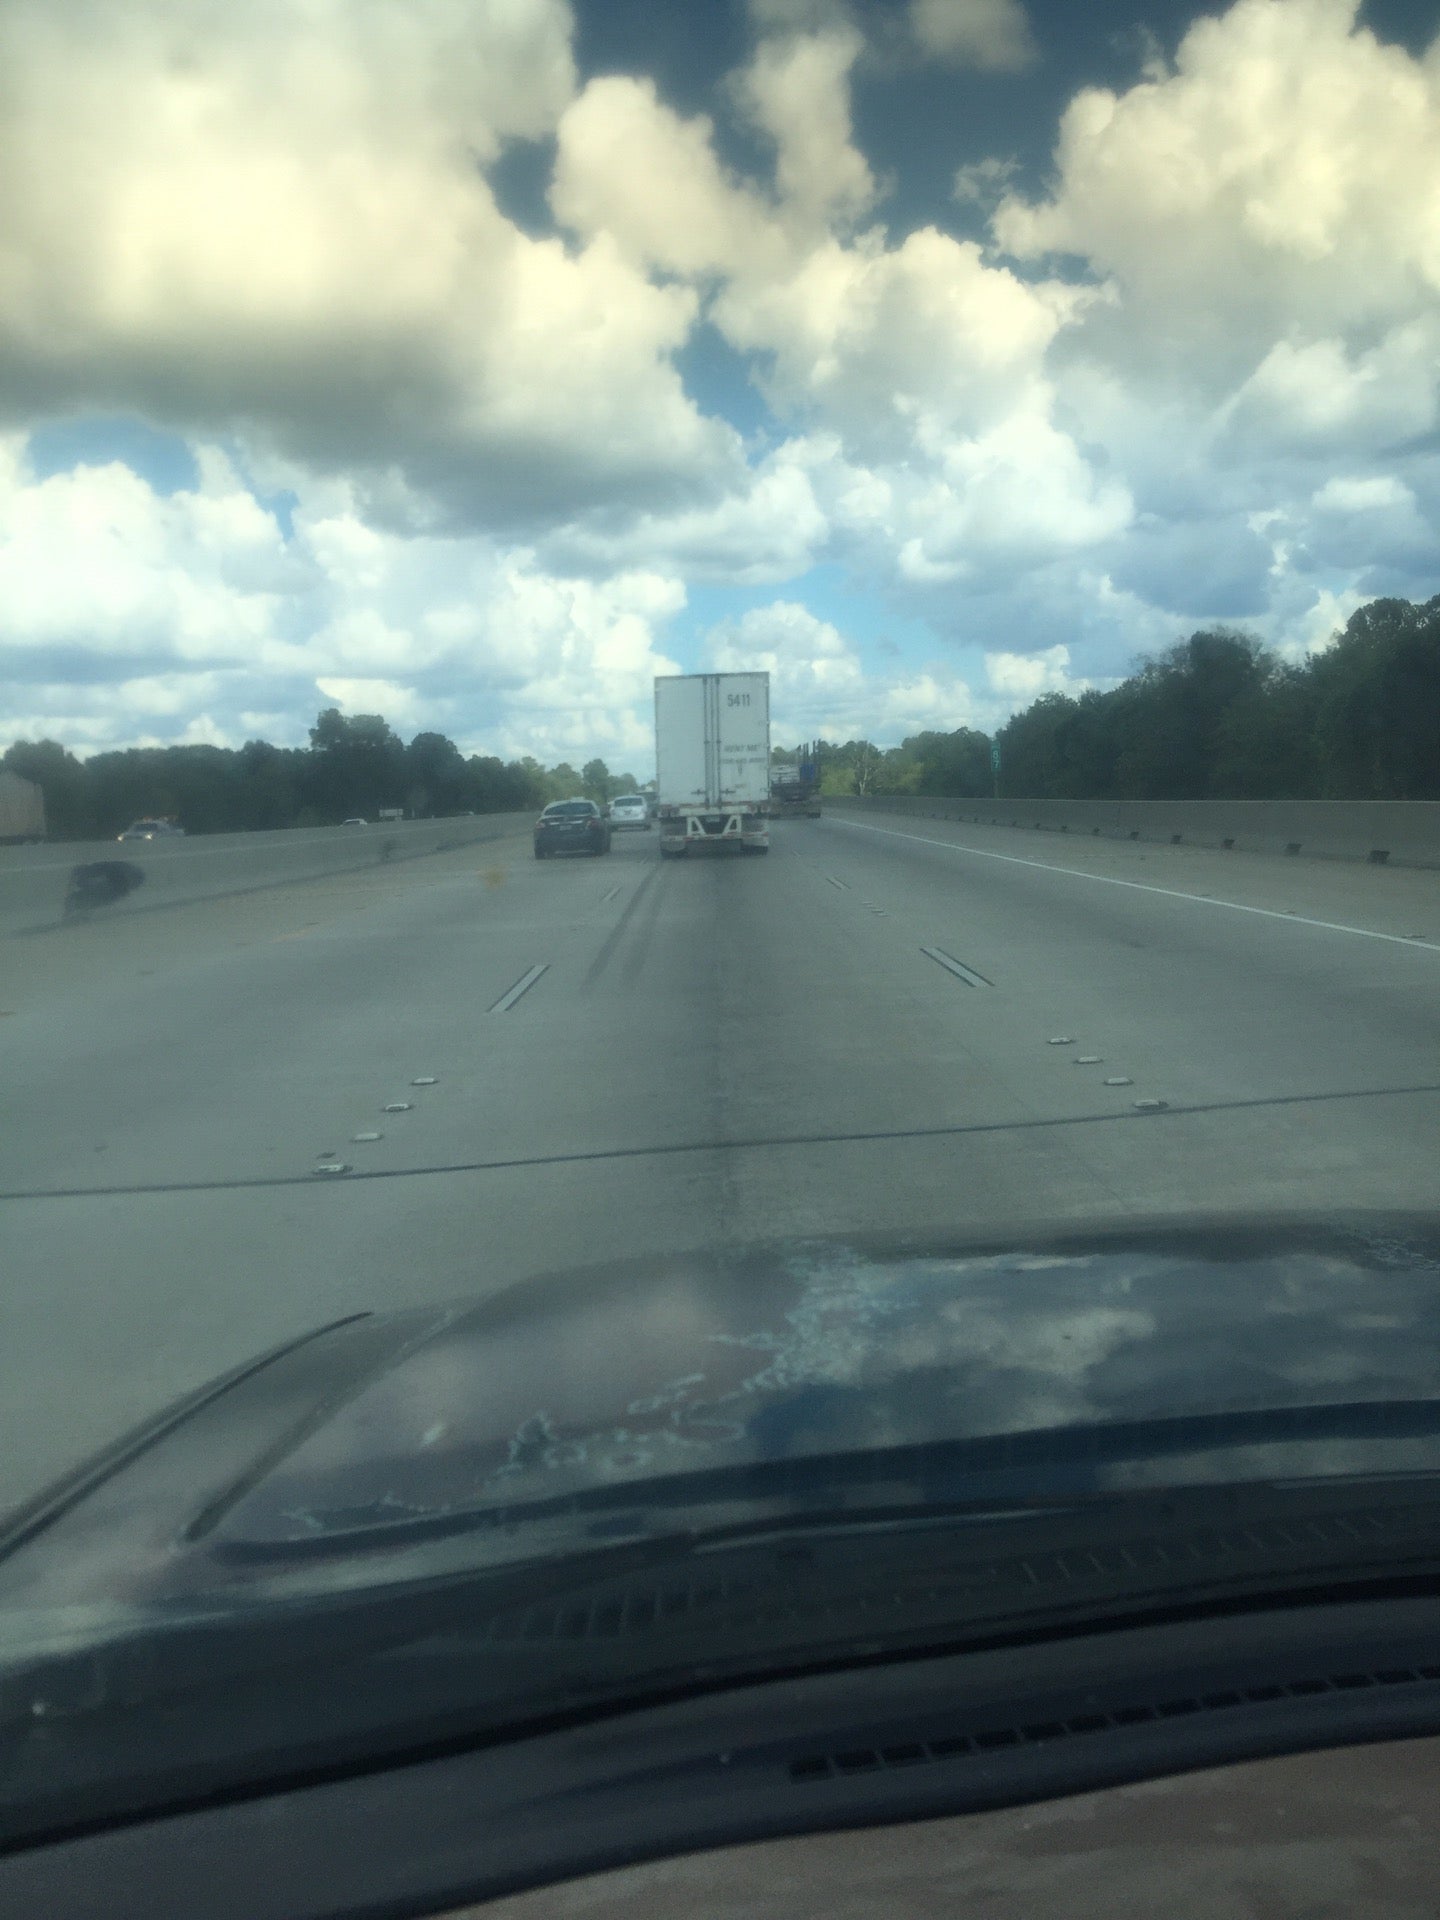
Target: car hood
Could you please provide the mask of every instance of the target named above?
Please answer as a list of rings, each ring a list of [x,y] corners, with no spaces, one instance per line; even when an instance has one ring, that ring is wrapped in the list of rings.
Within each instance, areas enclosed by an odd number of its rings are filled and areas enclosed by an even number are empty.
[[[1440,1222],[1269,1223],[1023,1240],[1011,1245],[933,1250],[810,1246],[730,1257],[690,1257],[558,1276],[427,1310],[354,1316],[261,1356],[171,1409],[17,1514],[0,1537],[0,1607],[85,1607],[221,1594],[274,1576],[356,1584],[374,1578],[383,1552],[461,1535],[476,1558],[565,1549],[625,1532],[656,1487],[709,1485],[736,1469],[742,1515],[747,1473],[821,1459],[974,1442],[978,1469],[996,1465],[996,1443],[1028,1495],[1044,1495],[1067,1460],[1095,1487],[1270,1473],[1329,1475],[1386,1465],[1435,1467],[1440,1444],[1414,1405],[1440,1399]],[[1371,1409],[1353,1432],[1343,1419],[1256,1436],[1255,1412]],[[765,1499],[788,1498],[782,1474]]]

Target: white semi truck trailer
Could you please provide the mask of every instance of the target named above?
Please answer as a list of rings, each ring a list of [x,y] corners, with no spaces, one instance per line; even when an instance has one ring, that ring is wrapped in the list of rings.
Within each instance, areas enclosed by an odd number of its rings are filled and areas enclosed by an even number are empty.
[[[43,791],[39,786],[6,769],[0,769],[0,843],[42,841],[46,838],[46,820]]]
[[[655,682],[657,801],[661,856],[676,857],[702,845],[735,845],[746,851],[769,851],[769,674],[762,671],[657,677]]]

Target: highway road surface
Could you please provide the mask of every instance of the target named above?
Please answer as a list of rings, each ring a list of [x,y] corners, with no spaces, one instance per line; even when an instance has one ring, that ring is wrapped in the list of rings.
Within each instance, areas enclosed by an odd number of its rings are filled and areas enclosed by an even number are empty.
[[[527,834],[403,864],[0,942],[0,1507],[15,1500],[169,1399],[270,1344],[343,1314],[500,1289],[532,1274],[624,1259],[800,1240],[903,1235],[931,1243],[1068,1224],[1222,1215],[1434,1208],[1440,1195],[1440,874],[1118,843],[851,813],[776,824],[770,855],[661,862],[654,833],[617,835],[609,858],[533,861]]]

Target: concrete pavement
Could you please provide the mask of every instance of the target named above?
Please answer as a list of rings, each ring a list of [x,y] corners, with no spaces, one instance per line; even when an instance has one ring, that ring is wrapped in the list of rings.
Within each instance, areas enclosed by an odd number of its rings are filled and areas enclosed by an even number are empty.
[[[18,1497],[173,1396],[272,1342],[342,1313],[496,1289],[536,1272],[695,1248],[900,1234],[930,1241],[1058,1223],[1436,1205],[1440,1159],[1440,878],[1432,874],[1059,840],[923,821],[776,822],[770,856],[660,862],[653,834],[617,835],[609,859],[533,862],[526,835],[399,865],[0,944],[0,1505]]]

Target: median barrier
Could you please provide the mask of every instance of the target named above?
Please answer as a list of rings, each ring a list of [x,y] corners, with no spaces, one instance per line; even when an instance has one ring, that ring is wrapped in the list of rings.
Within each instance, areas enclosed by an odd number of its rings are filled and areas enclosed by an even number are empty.
[[[315,879],[482,843],[521,831],[533,817],[529,812],[393,823],[357,828],[292,829],[242,834],[205,835],[148,842],[54,843],[0,849],[0,935],[40,932],[76,920],[94,920]]]
[[[835,799],[826,798],[831,811],[941,819],[967,825],[1016,827],[1137,841],[1370,862],[1399,867],[1440,868],[1440,801],[1282,801],[1278,800],[1114,801],[1026,800],[1022,802],[904,796]]]

